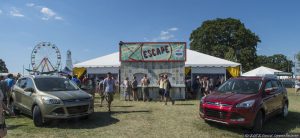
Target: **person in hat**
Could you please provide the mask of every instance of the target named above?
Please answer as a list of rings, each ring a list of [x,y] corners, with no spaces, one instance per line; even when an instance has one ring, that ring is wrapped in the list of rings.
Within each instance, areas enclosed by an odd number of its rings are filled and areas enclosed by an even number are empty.
[[[123,82],[124,89],[125,89],[124,93],[125,101],[127,101],[127,97],[128,97],[128,101],[130,101],[131,94],[130,90],[131,86],[131,82],[130,82],[128,77],[127,76]]]
[[[158,81],[157,82],[158,86],[159,84],[159,89],[160,101],[162,102],[164,98],[164,92],[163,83],[164,79],[163,75],[160,75],[160,77]]]
[[[170,101],[172,102],[172,105],[176,104],[175,103],[175,101],[171,98],[170,93],[170,91],[172,87],[170,82],[168,78],[168,76],[166,73],[164,76],[163,85],[164,91],[165,105],[167,105],[167,102]]]
[[[138,92],[137,94],[138,88],[138,83],[136,79],[136,76],[133,76],[133,80],[131,82],[132,91],[133,99],[134,101],[138,101]]]
[[[111,112],[111,104],[113,100],[116,88],[116,82],[114,78],[113,78],[111,73],[109,71],[107,74],[107,78],[104,79],[102,83],[103,83],[104,90],[104,94],[105,98],[108,103],[108,112]]]
[[[148,87],[150,83],[149,77],[148,79],[147,75],[146,73],[141,81],[142,88],[143,98],[144,103],[146,100],[149,101],[150,101],[149,96],[149,88]]]

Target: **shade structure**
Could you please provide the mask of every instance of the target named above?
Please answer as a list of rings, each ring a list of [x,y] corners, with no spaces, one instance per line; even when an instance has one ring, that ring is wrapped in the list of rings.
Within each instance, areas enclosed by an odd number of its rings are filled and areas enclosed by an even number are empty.
[[[235,67],[240,65],[240,63],[238,63],[230,61],[212,56],[198,52],[193,50],[187,49],[187,58],[185,64],[186,67]],[[119,56],[119,52],[116,52],[111,54],[96,58],[79,63],[74,65],[74,67],[83,67],[87,68],[98,67],[119,67],[120,65]]]
[[[262,76],[269,75],[273,75],[277,72],[281,72],[283,71],[273,69],[271,68],[266,67],[262,66],[257,68],[242,74],[242,76]]]

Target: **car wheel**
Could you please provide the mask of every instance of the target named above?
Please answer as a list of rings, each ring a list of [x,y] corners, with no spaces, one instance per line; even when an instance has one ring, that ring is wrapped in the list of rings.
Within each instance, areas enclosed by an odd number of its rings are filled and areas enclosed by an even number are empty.
[[[283,108],[282,109],[281,116],[284,118],[286,118],[288,114],[288,105],[285,101]]]
[[[81,120],[86,120],[90,118],[90,115],[88,115],[80,117]]]
[[[36,127],[40,127],[43,126],[44,122],[43,124],[43,120],[40,108],[38,107],[40,106],[35,106],[33,110],[33,120],[34,124]]]
[[[253,131],[257,132],[261,130],[263,126],[263,118],[262,113],[263,112],[259,111],[256,116],[255,121],[254,119]]]

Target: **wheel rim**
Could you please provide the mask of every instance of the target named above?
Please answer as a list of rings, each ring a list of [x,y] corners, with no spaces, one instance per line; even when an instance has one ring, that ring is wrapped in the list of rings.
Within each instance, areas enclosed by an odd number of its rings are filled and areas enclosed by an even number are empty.
[[[284,116],[285,118],[288,114],[288,108],[286,103],[284,106],[284,112],[283,110],[284,114]]]

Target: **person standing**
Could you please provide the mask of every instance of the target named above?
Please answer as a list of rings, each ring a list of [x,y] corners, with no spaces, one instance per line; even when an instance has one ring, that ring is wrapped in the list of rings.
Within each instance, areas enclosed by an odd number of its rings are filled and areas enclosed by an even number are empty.
[[[149,101],[149,88],[148,87],[150,83],[150,81],[147,76],[147,75],[146,73],[141,81],[142,88],[143,98],[144,103],[146,100]]]
[[[115,83],[116,83],[114,79],[113,80],[112,75],[109,71],[107,74],[107,78],[104,79],[103,84],[105,90],[104,93],[105,98],[108,104],[108,111],[111,112],[111,104],[113,100],[113,97],[115,93],[115,89],[116,87]]]
[[[5,121],[5,116],[4,111],[8,111],[11,116],[15,116],[13,112],[10,111],[4,103],[3,101],[4,97],[4,95],[1,89],[0,90],[0,138],[1,138],[5,137],[7,133],[7,129]]]
[[[4,76],[0,76],[0,89],[2,92],[4,96],[3,101],[6,106],[7,104],[7,95],[8,91],[7,93],[8,89],[7,82],[5,81]]]
[[[158,81],[157,82],[158,86],[159,84],[159,89],[160,101],[162,102],[164,98],[164,92],[163,83],[164,79],[163,75],[160,75],[160,77]]]
[[[104,99],[105,99],[104,91],[105,91],[103,82],[104,80],[103,79],[99,81],[97,85],[98,89],[98,91],[97,91],[100,97],[100,107],[102,107]]]
[[[7,84],[6,99],[7,97],[6,102],[7,100],[7,105],[10,106],[9,104],[10,102],[10,98],[9,97],[11,96],[11,92],[13,87],[15,83],[14,79],[13,78],[13,74],[9,74],[7,75],[7,79],[5,79],[5,80]]]
[[[137,85],[138,87],[138,83],[135,76],[133,76],[133,79],[131,83],[132,89],[133,100],[136,101],[138,101],[138,96],[137,91],[138,89]]]
[[[208,77],[204,77],[203,86],[204,84],[203,89],[204,87],[204,92],[205,96],[209,94],[210,89],[209,86],[209,82]]]
[[[213,77],[212,77],[210,78],[209,79],[209,93],[211,93],[215,88],[215,81]]]
[[[79,80],[77,75],[73,75],[72,80],[77,86],[81,88],[81,81]]]
[[[130,95],[131,82],[130,82],[128,77],[127,76],[123,82],[123,85],[125,90],[124,94],[125,98],[125,101],[127,101],[127,97],[128,97],[128,101],[130,101],[130,99],[131,93]]]
[[[198,85],[198,89],[196,90],[198,90],[196,95],[196,99],[201,99],[202,95],[202,91],[201,87],[202,89],[201,77],[199,76],[197,76],[197,81],[196,81]]]
[[[175,103],[174,99],[173,101],[170,95],[170,91],[171,87],[172,87],[167,75],[164,75],[163,86],[164,91],[165,105],[167,105],[167,102],[170,101],[172,102],[172,105],[176,104]]]

